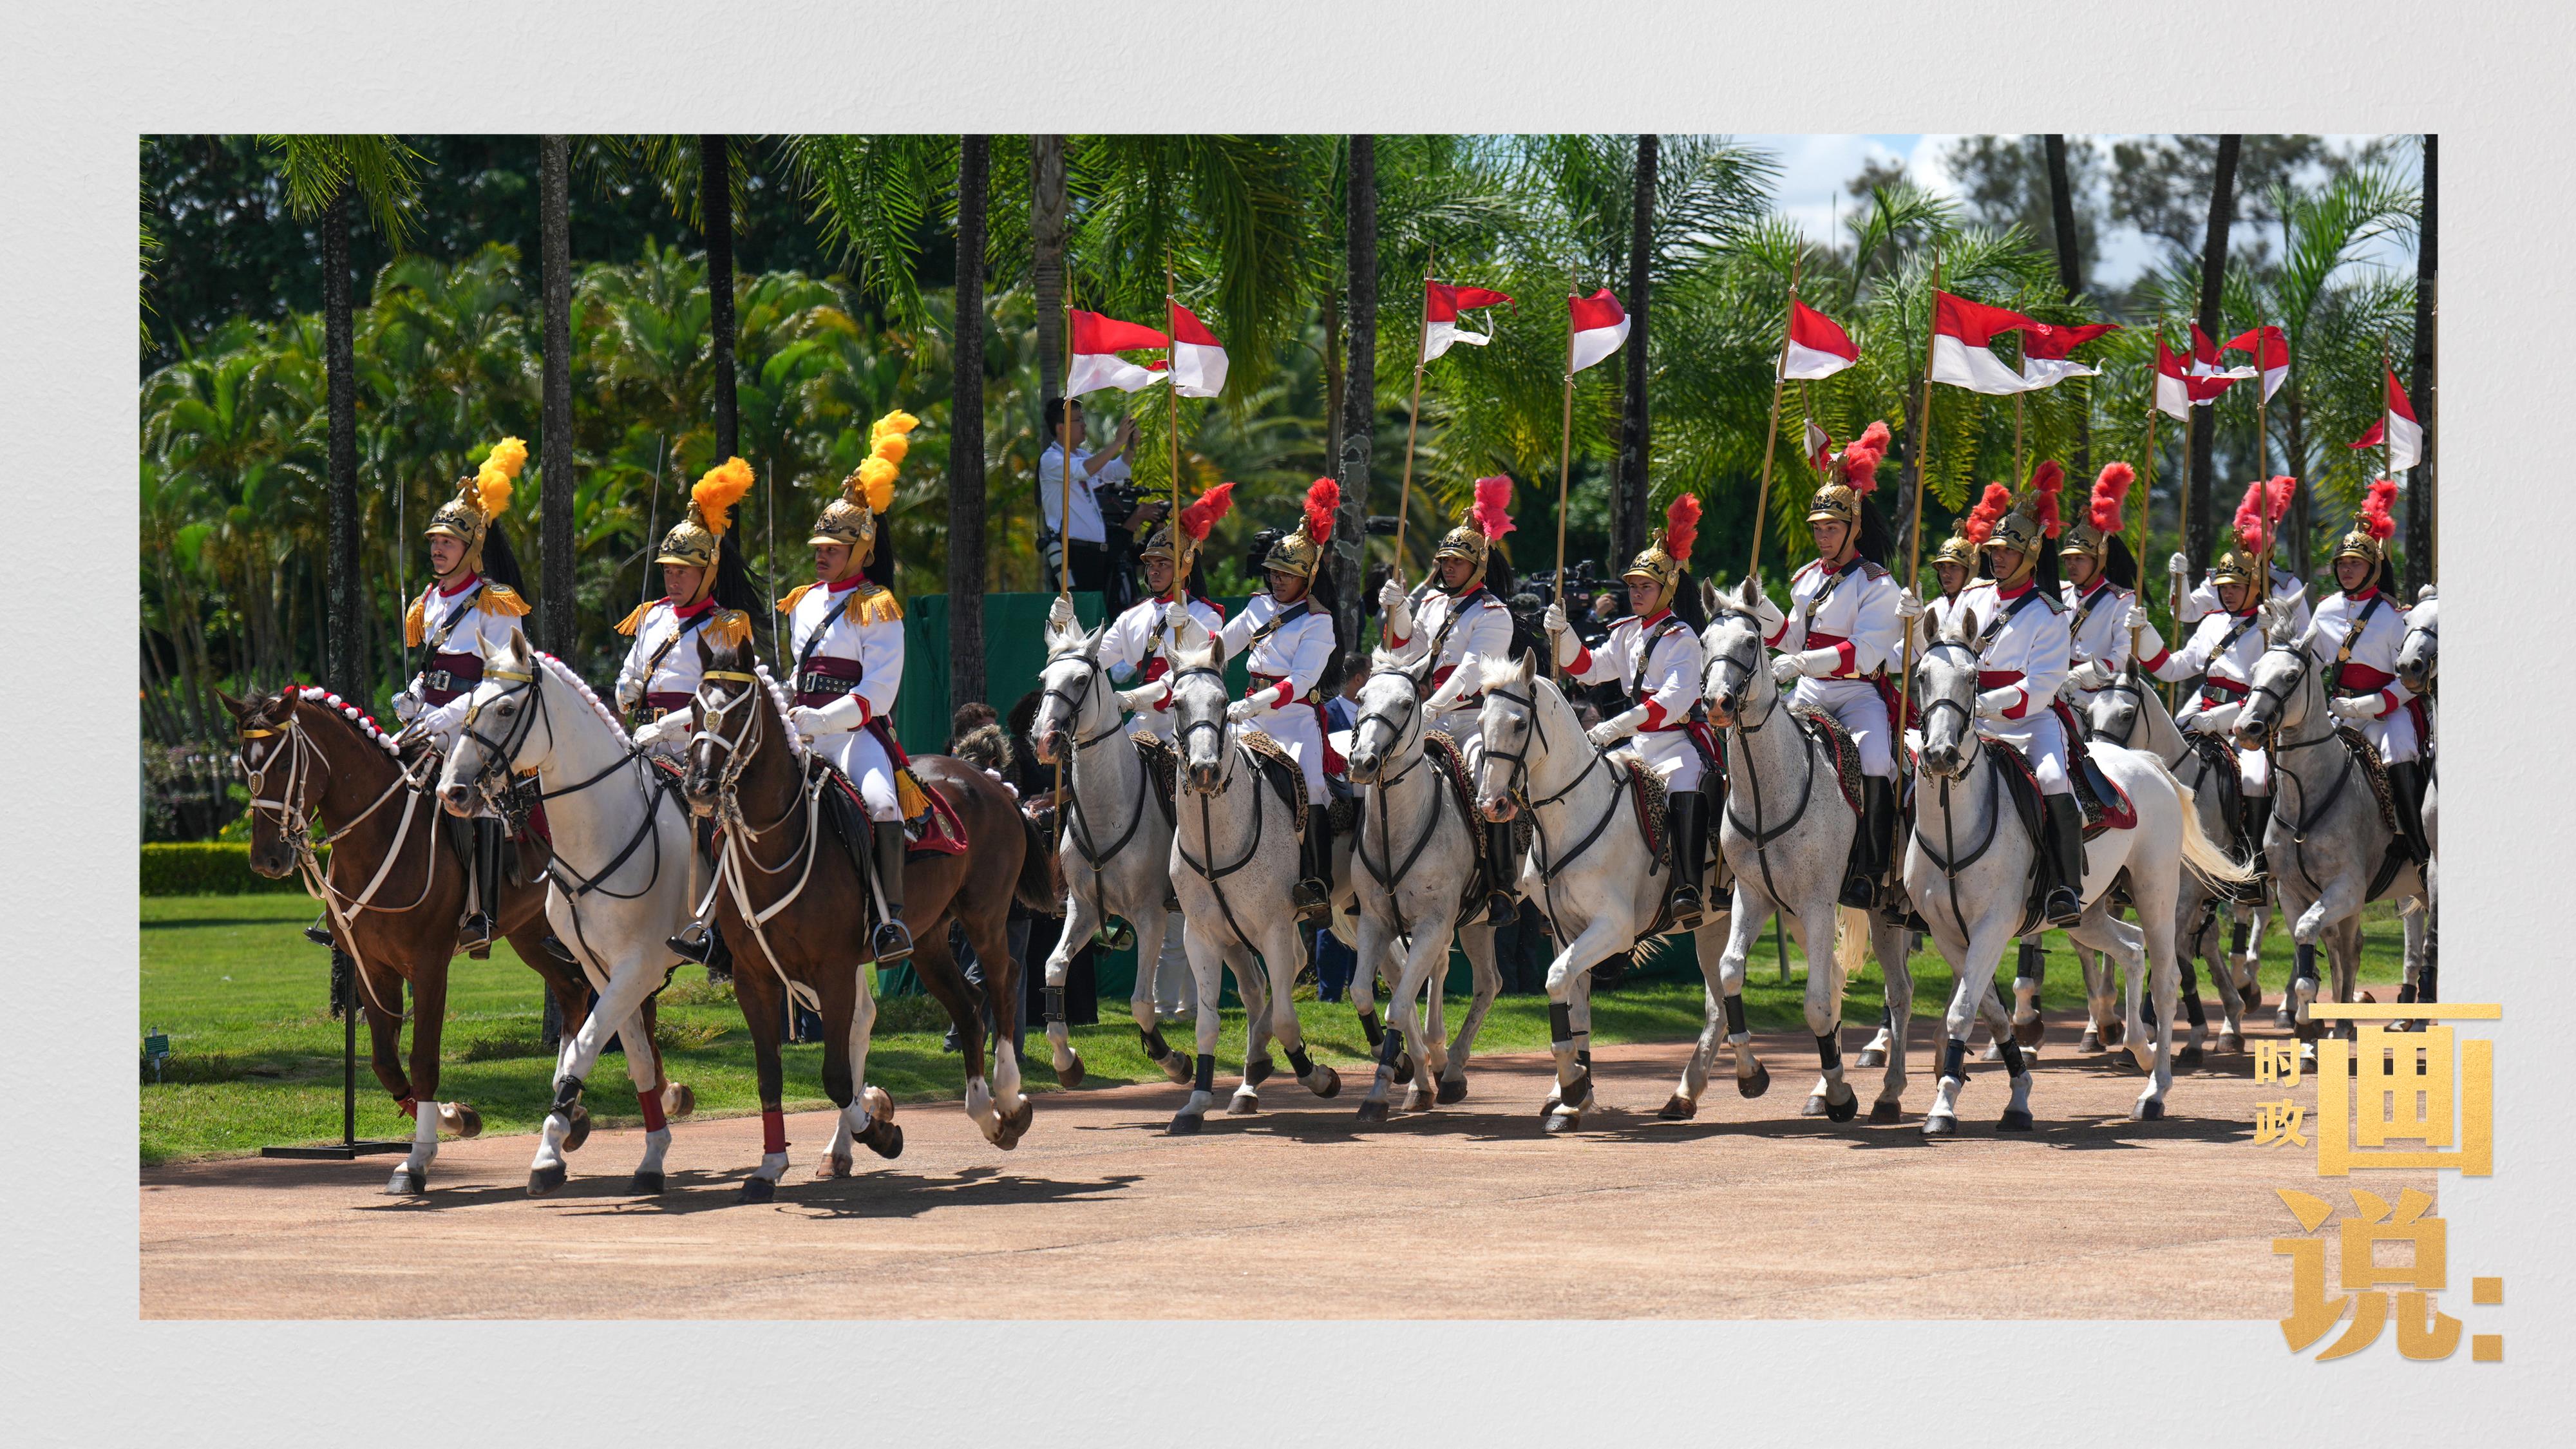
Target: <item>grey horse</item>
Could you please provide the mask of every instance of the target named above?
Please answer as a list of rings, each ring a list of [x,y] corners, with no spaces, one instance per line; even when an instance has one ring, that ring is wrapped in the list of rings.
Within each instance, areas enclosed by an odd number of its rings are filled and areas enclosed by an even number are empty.
[[[2439,710],[2431,692],[2437,675],[2438,631],[2438,599],[2432,585],[2425,585],[2407,619],[2408,629],[2398,657],[2396,672],[2400,683],[2424,701],[2429,731],[2421,744],[2428,769],[2421,812],[2425,840],[2434,857],[2425,863],[2427,923],[2422,965],[2409,978],[2419,1000],[2438,1001],[2437,968],[2438,930],[2438,868],[2436,746]]]

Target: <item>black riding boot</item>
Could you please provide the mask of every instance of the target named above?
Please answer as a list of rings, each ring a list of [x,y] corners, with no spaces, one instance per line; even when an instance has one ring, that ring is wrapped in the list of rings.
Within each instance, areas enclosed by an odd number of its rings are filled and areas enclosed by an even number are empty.
[[[903,824],[899,821],[870,821],[870,833],[876,873],[885,904],[887,918],[878,925],[871,940],[877,967],[891,967],[908,959],[913,952],[913,938],[901,918],[907,845]]]
[[[2272,797],[2268,794],[2244,794],[2239,797],[2239,829],[2245,858],[2251,861],[2256,871],[2254,879],[2232,893],[2232,899],[2243,904],[2259,904],[2266,898],[2269,881],[2268,856],[2264,846],[2264,836],[2271,815]]]
[[[1331,831],[1328,805],[1308,805],[1306,827],[1301,845],[1301,879],[1292,892],[1291,903],[1299,918],[1319,923],[1330,918]]]
[[[2082,887],[2085,873],[2081,807],[2072,794],[2043,795],[2043,830],[2046,835],[2041,863],[2047,887],[2043,905],[2043,925],[2062,928],[2076,924],[2083,914]]]
[[[1699,790],[1675,790],[1667,796],[1668,824],[1673,875],[1669,888],[1668,903],[1675,929],[1696,929],[1704,915],[1702,880],[1706,868],[1707,796]]]
[[[2431,851],[2422,824],[2422,804],[2425,785],[2424,766],[2417,760],[2387,764],[2386,769],[2401,834],[2414,858],[2419,863],[2429,860]]]
[[[1893,782],[1872,776],[1862,777],[1863,809],[1847,860],[1846,872],[1838,902],[1842,906],[1868,910],[1879,905],[1894,807]]]
[[[1484,825],[1488,876],[1487,924],[1498,926],[1509,925],[1517,919],[1515,892],[1521,863],[1514,851],[1513,822],[1505,821],[1500,823],[1488,822]]]
[[[472,822],[472,830],[475,870],[476,909],[466,918],[460,940],[470,959],[487,959],[497,930],[497,915],[501,894],[502,820],[477,816]]]

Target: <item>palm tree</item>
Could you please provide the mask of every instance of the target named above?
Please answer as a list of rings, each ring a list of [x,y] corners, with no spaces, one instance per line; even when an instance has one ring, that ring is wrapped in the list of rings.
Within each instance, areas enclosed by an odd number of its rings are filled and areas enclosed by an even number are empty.
[[[539,214],[543,305],[543,384],[540,439],[541,597],[543,608],[539,632],[547,650],[566,660],[578,659],[574,571],[574,496],[576,490],[571,368],[571,284],[568,201],[570,136],[553,134],[540,136]]]
[[[2085,289],[2064,134],[2048,134],[2042,137],[2051,209],[2051,230],[2057,258],[2059,283],[2070,301],[2081,298]],[[2085,414],[2079,415],[2074,473],[2080,478],[2092,476],[2089,406],[2091,392],[2087,384]]]
[[[699,137],[699,206],[707,256],[710,304],[708,348],[715,368],[714,405],[717,457],[738,457],[739,443],[734,349],[736,340],[731,196],[732,160],[727,138],[717,133]]]
[[[1343,497],[1335,526],[1331,564],[1341,608],[1335,624],[1340,638],[1354,647],[1359,639],[1362,541],[1370,479],[1376,410],[1376,347],[1378,324],[1378,247],[1374,136],[1362,134],[1349,137],[1347,205],[1345,215],[1347,358],[1341,411],[1341,451],[1333,466]]]
[[[2210,205],[2201,258],[2201,282],[2197,322],[2204,332],[2216,339],[2222,329],[2220,315],[2232,218],[2234,181],[2241,148],[2242,135],[2222,134],[2218,139]],[[2215,419],[2210,408],[2194,408],[2189,435],[2189,487],[2185,508],[2186,552],[2194,559],[2207,559],[2214,531],[2213,502]]]
[[[1032,137],[1031,258],[1030,274],[1035,300],[1039,376],[1038,403],[1042,420],[1043,399],[1057,395],[1062,382],[1064,269],[1068,217],[1064,134],[1040,134]]]
[[[948,489],[947,590],[949,604],[950,702],[986,700],[982,619],[985,567],[984,367],[983,363],[985,222],[991,138],[985,134],[960,137],[955,250],[956,288],[954,310]]]
[[[1651,292],[1658,136],[1643,133],[1637,138],[1627,292],[1631,330],[1626,340],[1621,441],[1611,552],[1613,560],[1628,557],[1643,545],[1647,518],[1649,437],[1649,398],[1648,335]]]

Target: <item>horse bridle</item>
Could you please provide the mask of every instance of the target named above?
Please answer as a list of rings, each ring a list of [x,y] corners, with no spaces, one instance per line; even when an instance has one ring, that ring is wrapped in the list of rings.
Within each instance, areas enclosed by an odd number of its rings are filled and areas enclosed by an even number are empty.
[[[1075,787],[1066,801],[1064,813],[1079,854],[1092,874],[1096,904],[1102,906],[1100,883],[1106,860],[1123,850],[1140,829],[1148,805],[1146,771],[1140,757],[1136,806],[1129,822],[1105,850],[1097,847],[1097,835],[1081,802],[1078,772]],[[1061,657],[1078,659],[1087,666],[1079,693],[1050,686],[1041,693],[1041,711],[1046,700],[1062,700],[1067,708],[1068,733],[1074,734],[1073,758],[1067,765],[1076,767],[1082,752],[1119,736],[1122,721],[1114,718],[1109,726],[1086,738],[1079,734],[1081,711],[1093,696],[1094,689],[1107,677],[1094,652],[1083,651]]]
[[[1534,681],[1527,694],[1516,694],[1502,686],[1491,686],[1485,691],[1488,701],[1498,698],[1523,708],[1529,731],[1521,752],[1501,752],[1488,739],[1481,749],[1487,761],[1499,758],[1513,766],[1506,797],[1525,800],[1533,834],[1531,861],[1538,871],[1543,898],[1542,909],[1557,940],[1570,939],[1557,927],[1558,915],[1553,906],[1553,880],[1597,842],[1618,814],[1620,785],[1615,779],[1603,814],[1577,844],[1550,861],[1547,829],[1538,811],[1565,798],[1582,785],[1595,768],[1603,768],[1607,754],[1584,741],[1591,758],[1566,786],[1542,799],[1526,800],[1529,745],[1544,746],[1544,719],[1536,707]]]
[[[1220,709],[1216,719],[1179,720],[1175,709],[1176,721],[1175,742],[1184,772],[1188,757],[1188,743],[1201,731],[1214,731],[1218,737],[1218,755],[1221,762],[1225,745],[1226,711]],[[1212,665],[1196,665],[1175,671],[1166,677],[1167,686],[1176,701],[1181,680],[1203,676],[1218,680],[1220,695],[1226,693],[1222,669]],[[1194,793],[1221,794],[1230,786],[1220,767],[1220,782],[1214,791],[1199,791],[1192,785]]]
[[[829,782],[821,774],[799,787],[789,805],[767,826],[754,826],[740,810],[738,779],[761,739],[760,726],[770,712],[756,707],[745,711],[746,721],[729,737],[720,727],[740,704],[764,696],[768,684],[757,674],[745,670],[703,670],[696,699],[701,718],[690,747],[722,751],[725,757],[715,785],[715,818],[724,835],[705,900],[698,902],[693,914],[702,920],[713,906],[716,893],[730,886],[736,908],[777,977],[787,998],[819,1011],[820,999],[812,987],[790,977],[766,934],[766,924],[801,897],[819,855],[821,792]],[[776,868],[759,862],[753,846],[758,837],[786,824],[801,811],[807,817],[803,836]],[[765,877],[779,877],[803,864],[795,884],[763,910],[753,908],[739,862],[746,860]],[[709,702],[709,684],[715,682],[739,683],[744,687],[722,702]]]
[[[2239,716],[2241,722],[2257,698],[2270,700],[2277,711],[2272,719],[2261,722],[2264,749],[2272,775],[2298,786],[2301,800],[2297,819],[2289,821],[2292,844],[2300,847],[2293,861],[2314,896],[2325,893],[2306,866],[2304,845],[2307,832],[2326,818],[2360,768],[2348,752],[2336,756],[2341,765],[2323,801],[2318,801],[2305,779],[2289,767],[2282,756],[2339,739],[2339,732],[2331,728],[2309,739],[2283,742],[2278,737],[2285,724],[2288,695],[2295,690],[2305,698],[2314,662],[2297,643],[2272,643],[2263,653],[2283,653],[2295,660],[2296,670],[2282,688],[2249,684],[2247,700]],[[2280,788],[2275,782],[2274,797],[2277,803]]]
[[[1429,844],[1442,811],[1437,793],[1431,798],[1420,833],[1399,864],[1394,857],[1395,841],[1388,813],[1387,798],[1393,788],[1421,766],[1427,754],[1418,746],[1424,715],[1423,681],[1412,669],[1394,669],[1381,672],[1402,679],[1409,688],[1405,724],[1397,725],[1391,715],[1372,709],[1354,719],[1352,734],[1355,747],[1361,731],[1373,722],[1390,731],[1389,750],[1400,748],[1409,735],[1417,742],[1414,759],[1395,775],[1372,782],[1377,807],[1378,831],[1387,868],[1383,870],[1367,861],[1364,839],[1354,839],[1354,856],[1391,898]],[[1398,932],[1410,950],[1410,933]]]
[[[1260,845],[1266,787],[1257,781],[1252,789],[1253,817],[1243,856],[1222,867],[1215,866],[1211,799],[1230,787],[1230,777],[1224,768],[1226,741],[1226,711],[1220,710],[1215,720],[1181,721],[1176,736],[1181,766],[1186,773],[1188,741],[1201,729],[1216,732],[1220,780],[1213,791],[1190,787],[1199,800],[1206,860],[1191,860],[1176,831],[1173,851],[1202,877],[1214,895],[1230,928],[1247,948],[1253,946],[1256,938],[1242,927],[1218,881],[1248,866]],[[1202,675],[1218,680],[1220,694],[1225,693],[1222,670],[1212,665],[1194,665],[1166,676],[1176,699],[1180,681]]]

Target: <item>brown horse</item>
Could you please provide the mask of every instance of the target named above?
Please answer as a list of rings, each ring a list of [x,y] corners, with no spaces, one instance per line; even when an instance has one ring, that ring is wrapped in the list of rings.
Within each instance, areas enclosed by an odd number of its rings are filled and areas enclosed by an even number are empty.
[[[875,1010],[868,939],[872,886],[828,820],[839,778],[811,768],[749,640],[733,644],[699,644],[705,667],[683,789],[694,813],[715,818],[725,834],[717,850],[717,923],[735,957],[734,987],[754,1044],[764,1127],[763,1163],[742,1187],[743,1201],[768,1201],[786,1167],[779,1035],[790,994],[825,1022],[824,1090],[842,1110],[820,1177],[848,1176],[853,1138],[887,1159],[899,1155],[903,1139],[885,1092],[864,1084],[865,1059]],[[1036,909],[1050,908],[1044,869],[1029,862],[1047,853],[1005,786],[979,769],[944,755],[913,759],[913,772],[954,806],[970,844],[962,854],[920,853],[905,867],[902,916],[916,943],[911,965],[958,1029],[966,1075],[966,1110],[988,1140],[1013,1148],[1030,1124],[1034,1107],[1019,1091],[1020,971],[1008,948],[1007,915],[1015,893]],[[981,963],[994,1025],[997,1090],[985,1082],[985,1031],[976,994],[950,953],[947,925],[958,920]]]
[[[318,688],[291,686],[248,702],[220,695],[239,729],[238,758],[251,795],[249,865],[272,880],[302,870],[308,890],[328,890],[324,908],[337,946],[353,959],[357,999],[365,1006],[374,1072],[393,1100],[417,1124],[413,1150],[388,1183],[389,1194],[422,1193],[440,1127],[469,1138],[481,1131],[481,1116],[468,1103],[436,1101],[449,964],[456,953],[467,894],[467,851],[452,843],[432,795],[437,763],[416,748],[408,759],[358,710]],[[498,926],[552,992],[568,1031],[577,1030],[588,1009],[587,981],[546,950],[545,880],[533,872],[526,883],[505,883]],[[695,1105],[692,1092],[663,1078],[656,1056],[656,1079],[665,1111],[683,1116]],[[398,1054],[406,982],[411,989],[414,1030],[408,1072]],[[318,815],[332,850],[327,867],[316,864],[309,826]],[[654,1016],[649,1000],[643,1011],[648,1035]]]

